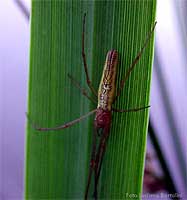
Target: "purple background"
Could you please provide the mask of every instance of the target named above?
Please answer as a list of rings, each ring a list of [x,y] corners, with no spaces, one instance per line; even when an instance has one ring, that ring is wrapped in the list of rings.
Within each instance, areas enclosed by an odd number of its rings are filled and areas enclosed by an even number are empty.
[[[8,1],[4,0],[0,2],[0,25],[1,29],[0,40],[0,116],[0,187],[0,200],[18,200],[22,199],[23,195],[24,165],[24,156],[25,134],[25,116],[27,97],[28,64],[29,46],[29,24],[16,5],[14,1]]]
[[[184,199],[187,199],[185,191],[187,181],[185,178],[187,163],[186,157],[187,147],[187,111],[186,107],[187,97],[186,85],[187,81],[187,61],[186,57],[187,47],[187,42],[186,38],[187,34],[187,24],[185,20],[187,11],[187,1],[183,0],[176,1],[168,0],[158,0],[157,13],[156,44],[151,93],[151,118],[165,157],[169,166],[170,171],[175,181],[177,189]],[[0,1],[0,25],[1,29],[0,46],[0,200],[19,200],[23,198],[24,162],[25,128],[25,121],[26,123],[25,113],[27,109],[27,90],[29,54],[29,23],[23,12],[18,5],[16,0],[5,1]],[[29,11],[29,1],[21,1]],[[150,141],[148,141],[148,147],[151,148]]]

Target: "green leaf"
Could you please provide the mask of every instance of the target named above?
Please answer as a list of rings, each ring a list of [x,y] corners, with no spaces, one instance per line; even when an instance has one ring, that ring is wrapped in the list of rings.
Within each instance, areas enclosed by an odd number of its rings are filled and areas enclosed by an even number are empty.
[[[83,96],[67,77],[68,72],[79,81],[81,85],[87,88],[81,53],[83,15],[86,13],[85,47],[88,69],[93,85],[97,90],[101,76],[107,51],[115,48],[119,54],[117,85],[124,76],[143,44],[147,35],[155,21],[156,0],[147,1],[32,1],[31,24],[30,61],[29,93],[28,102],[28,112],[33,121],[41,127],[53,127],[80,117],[97,107]],[[87,180],[92,143],[93,125],[94,115],[69,128],[59,131],[40,132],[33,129],[28,122],[27,131],[25,187],[25,199],[64,199],[68,198],[79,199],[84,197]],[[148,118],[148,109],[137,112],[125,113],[114,113],[112,119],[112,126],[104,158],[99,185],[99,198],[112,199],[128,199],[130,194],[134,194],[136,199],[140,199],[142,187]],[[122,109],[135,108],[149,105],[150,88],[153,54],[153,35],[141,58],[126,83],[122,93],[115,104],[115,108]],[[93,182],[89,194],[90,198],[93,193]]]

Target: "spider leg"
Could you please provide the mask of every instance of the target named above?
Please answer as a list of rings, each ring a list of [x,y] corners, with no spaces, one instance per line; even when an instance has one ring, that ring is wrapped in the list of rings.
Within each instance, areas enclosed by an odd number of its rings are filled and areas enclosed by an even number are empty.
[[[95,161],[96,147],[97,131],[97,129],[94,125],[93,139],[92,150],[90,162],[89,172],[87,184],[85,194],[85,200],[87,200],[88,196],[89,189],[91,181],[92,173],[95,167]]]
[[[95,173],[95,180],[94,193],[93,195],[96,200],[97,198],[97,193],[98,195],[97,188],[100,175],[101,168],[103,160],[104,154],[105,154],[106,146],[109,135],[110,127],[105,127],[103,131],[103,133],[98,149],[96,156]]]
[[[69,122],[62,125],[50,128],[42,128],[35,124],[27,113],[26,114],[27,117],[29,122],[33,128],[34,129],[40,131],[48,131],[61,130],[72,126],[82,120],[86,118],[96,112],[97,109],[93,110],[86,114],[82,116],[81,117]]]
[[[97,97],[97,93],[93,86],[92,85],[91,81],[89,77],[87,64],[86,60],[86,56],[84,48],[84,40],[85,26],[85,22],[86,14],[85,12],[83,20],[83,24],[82,39],[82,56],[84,65],[85,75],[86,73],[86,78],[88,86],[95,96]]]
[[[87,89],[84,89],[76,79],[69,74],[68,75],[68,76],[72,82],[81,92],[84,96],[85,96],[95,104],[97,104],[97,101],[96,100],[89,96],[86,90]]]
[[[114,101],[115,102],[118,97],[119,95],[120,97],[121,91],[123,88],[125,83],[129,77],[135,66],[138,62],[142,55],[144,50],[147,46],[153,33],[157,22],[155,22],[153,27],[148,34],[146,39],[144,43],[144,44],[139,52],[136,57],[133,61],[128,70],[123,80],[121,80],[120,87],[118,90],[115,98]]]
[[[123,110],[119,109],[112,108],[112,111],[117,112],[123,113],[124,112],[135,112],[149,108],[151,106],[146,106],[144,107],[137,108],[129,109],[123,109],[125,110],[121,109]]]

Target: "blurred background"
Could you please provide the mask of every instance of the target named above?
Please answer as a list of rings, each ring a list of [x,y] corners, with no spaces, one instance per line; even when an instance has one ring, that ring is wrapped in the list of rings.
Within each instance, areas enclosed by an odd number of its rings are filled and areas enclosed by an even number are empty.
[[[186,57],[187,47],[187,0],[158,0],[157,7],[157,19],[158,23],[156,28],[155,51],[152,82],[151,89],[151,101],[150,118],[145,169],[143,194],[143,199],[187,199],[187,107],[185,104],[187,101],[187,61]],[[12,0],[8,1],[2,0],[0,3],[0,25],[1,29],[0,46],[0,200],[21,200],[23,197],[24,164],[25,124],[26,122],[25,113],[27,109],[27,91],[29,64],[29,49],[30,31],[29,26],[30,4],[30,0]]]

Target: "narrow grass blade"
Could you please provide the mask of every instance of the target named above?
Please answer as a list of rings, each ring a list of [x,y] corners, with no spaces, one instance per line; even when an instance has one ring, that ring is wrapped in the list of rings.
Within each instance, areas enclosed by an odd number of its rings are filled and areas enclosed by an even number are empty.
[[[124,76],[133,60],[142,46],[147,35],[154,23],[155,19],[156,0],[147,1],[32,1],[31,25],[30,69],[29,86],[28,113],[34,122],[43,127],[52,127],[77,118],[97,107],[81,94],[68,78],[68,73],[75,77],[86,88],[86,83],[81,54],[82,19],[86,11],[86,23],[85,42],[86,56],[90,74],[94,87],[98,88],[107,51],[115,48],[119,53],[119,59],[117,85]],[[93,116],[68,129],[50,132],[37,132],[28,124],[27,130],[25,196],[26,199],[80,199],[84,197],[90,158],[93,123]],[[148,109],[133,113],[113,113],[112,127],[103,164],[99,185],[99,197],[107,199],[127,199],[129,194],[137,195],[136,199],[140,199],[141,192],[148,120]],[[150,42],[139,62],[126,83],[123,91],[114,107],[119,109],[125,109],[145,106],[149,105],[149,99],[153,54],[153,36]],[[93,188],[89,189],[91,198]]]

